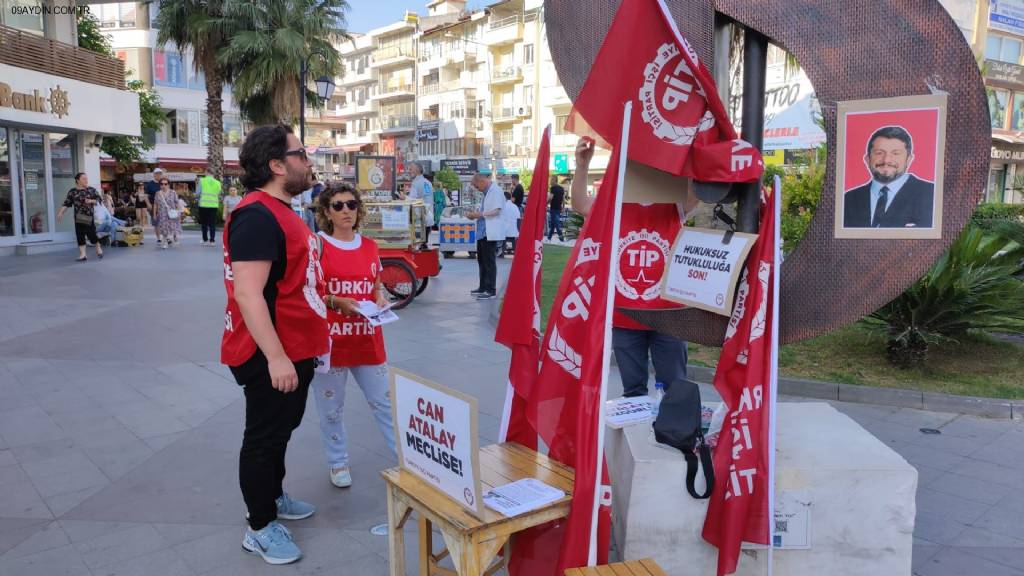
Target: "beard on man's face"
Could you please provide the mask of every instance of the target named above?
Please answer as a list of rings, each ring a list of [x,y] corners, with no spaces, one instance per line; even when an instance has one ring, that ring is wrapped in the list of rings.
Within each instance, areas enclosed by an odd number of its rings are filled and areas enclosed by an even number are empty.
[[[284,191],[291,196],[299,195],[312,186],[312,170],[307,168],[299,169],[294,168],[288,164],[286,171],[284,186]]]
[[[892,182],[899,178],[906,173],[906,169],[897,167],[890,165],[884,165],[881,167],[887,167],[891,168],[891,172],[887,173],[884,173],[879,170],[880,166],[873,166],[871,170],[873,179],[882,184],[887,184]]]

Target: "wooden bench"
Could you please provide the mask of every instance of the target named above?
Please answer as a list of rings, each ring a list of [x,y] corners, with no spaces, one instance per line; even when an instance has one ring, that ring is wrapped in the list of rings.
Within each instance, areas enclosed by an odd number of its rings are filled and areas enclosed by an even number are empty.
[[[566,493],[564,498],[531,512],[509,518],[487,508],[483,519],[476,518],[459,505],[412,473],[400,468],[392,468],[382,472],[387,491],[390,571],[391,576],[405,576],[405,548],[403,527],[413,511],[417,512],[419,533],[418,572],[419,576],[490,576],[506,565],[509,557],[509,540],[515,533],[568,515],[573,491],[574,473],[572,469],[541,454],[515,443],[489,445],[480,449],[479,459],[482,488],[484,494],[492,488],[525,478],[535,478]],[[435,525],[441,532],[446,548],[438,554],[433,553],[432,529]],[[439,567],[438,562],[450,555],[456,570]],[[496,561],[497,554],[503,548],[506,552]]]
[[[600,566],[580,568],[573,568],[565,571],[565,576],[666,576],[665,572],[652,559],[648,559],[636,560]]]

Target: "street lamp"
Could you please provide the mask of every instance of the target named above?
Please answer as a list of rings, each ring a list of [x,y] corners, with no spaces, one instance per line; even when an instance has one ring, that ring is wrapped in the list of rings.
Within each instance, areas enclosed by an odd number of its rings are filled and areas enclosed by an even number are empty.
[[[300,140],[305,147],[305,104],[307,77],[309,69],[309,61],[314,56],[319,56],[326,62],[326,56],[322,53],[318,51],[310,54],[310,56],[302,61],[300,79]],[[315,81],[318,96],[321,100],[326,101],[332,97],[336,86],[332,78],[325,76],[320,76]]]

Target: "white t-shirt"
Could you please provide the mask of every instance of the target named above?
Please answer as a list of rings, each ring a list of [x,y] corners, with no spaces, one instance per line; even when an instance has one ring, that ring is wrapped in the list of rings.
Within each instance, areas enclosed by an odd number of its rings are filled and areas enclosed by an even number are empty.
[[[508,238],[517,238],[519,234],[518,227],[518,220],[520,217],[520,213],[519,209],[512,200],[508,200],[507,199],[502,211],[502,217],[504,225],[505,235]]]

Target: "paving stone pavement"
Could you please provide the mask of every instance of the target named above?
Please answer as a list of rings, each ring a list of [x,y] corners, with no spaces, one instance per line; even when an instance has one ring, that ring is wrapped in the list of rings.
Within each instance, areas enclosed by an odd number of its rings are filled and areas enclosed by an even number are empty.
[[[378,471],[393,464],[359,394],[350,394],[345,417],[350,430],[354,487],[342,491],[330,486],[320,449],[315,410],[310,407],[289,448],[287,489],[319,506],[316,516],[292,525],[306,557],[294,565],[274,568],[240,550],[245,511],[237,486],[237,459],[244,409],[240,391],[218,359],[224,300],[220,249],[199,246],[196,234],[186,234],[181,247],[162,252],[150,244],[134,249],[110,249],[102,262],[73,263],[74,252],[0,258],[0,576],[163,576],[249,574],[387,575],[387,538],[371,535],[368,528],[385,521],[384,489]],[[920,470],[913,573],[922,576],[1024,575],[1024,424],[889,407],[834,403]],[[385,334],[391,364],[474,395],[479,399],[481,443],[493,442],[497,436],[509,354],[493,341],[493,327],[487,322],[488,304],[472,301],[466,293],[476,284],[476,263],[455,258]],[[923,435],[919,428],[940,428],[942,435]],[[621,391],[615,374],[610,395]],[[409,552],[410,574],[417,570]]]

